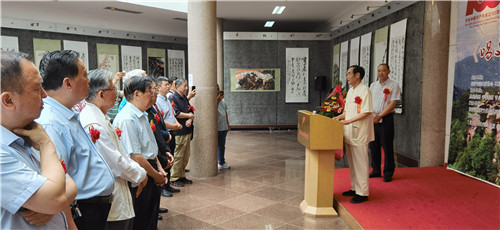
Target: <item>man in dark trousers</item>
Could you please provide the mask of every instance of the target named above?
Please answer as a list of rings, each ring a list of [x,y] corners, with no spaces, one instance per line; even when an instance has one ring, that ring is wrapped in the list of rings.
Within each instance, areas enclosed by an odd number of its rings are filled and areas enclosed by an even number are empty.
[[[373,169],[369,176],[370,178],[377,177],[381,177],[381,146],[383,147],[385,156],[384,167],[384,182],[390,182],[395,171],[394,150],[393,146],[394,134],[394,109],[397,103],[400,99],[400,87],[396,82],[389,79],[390,70],[388,64],[380,64],[378,67],[378,77],[379,81],[372,83],[370,87],[373,97],[373,102],[374,116],[373,120],[374,124],[375,140],[369,144],[372,160],[371,164]]]

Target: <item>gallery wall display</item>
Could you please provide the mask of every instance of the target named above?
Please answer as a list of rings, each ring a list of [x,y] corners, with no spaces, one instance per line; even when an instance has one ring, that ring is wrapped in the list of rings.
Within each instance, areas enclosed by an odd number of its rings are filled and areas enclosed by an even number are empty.
[[[87,69],[88,72],[89,68],[89,60],[88,43],[86,42],[77,41],[67,40],[63,40],[63,46],[64,50],[72,50],[78,52],[79,56],[79,57],[84,63]]]
[[[121,55],[122,71],[127,72],[136,69],[143,69],[142,66],[142,51],[141,47],[137,46],[129,46],[121,45]]]
[[[389,56],[388,64],[389,64],[391,70],[390,77],[393,80],[398,83],[401,89],[401,97],[404,98],[404,89],[403,85],[404,73],[405,48],[407,19],[404,19],[395,23],[390,26]],[[403,106],[400,100],[396,107],[395,112],[401,114],[403,110]]]
[[[280,68],[254,69],[246,69],[230,68],[231,84],[231,92],[280,92]]]
[[[147,52],[148,68],[147,73],[148,71],[148,75],[155,77],[162,76],[166,76],[165,73],[166,73],[165,62],[166,60],[165,49],[151,48],[147,48]]]
[[[309,103],[309,48],[286,48],[286,88],[285,103]]]
[[[366,86],[370,86],[370,71],[371,51],[371,45],[372,33],[370,32],[361,36],[361,42],[360,47],[361,45],[360,54],[360,63],[359,65],[365,69],[365,75],[362,81]]]
[[[33,38],[34,61],[34,63],[38,69],[41,60],[46,53],[53,51],[61,50],[61,40],[47,39]]]
[[[0,50],[5,51],[12,51],[19,52],[19,46],[18,37],[12,36],[1,36],[1,45]]]
[[[185,52],[182,50],[170,50],[170,48],[167,52],[168,62],[168,77],[186,78],[185,71]]]
[[[495,186],[500,187],[500,89],[500,35],[499,31],[500,25],[500,20],[498,16],[500,11],[500,1],[459,1],[458,6],[456,57],[454,72],[453,98],[449,147],[446,161],[449,168],[487,182]],[[435,100],[446,100],[439,98]]]
[[[373,64],[374,68],[372,69],[371,82],[373,82],[377,81],[377,66],[383,63],[387,63],[388,45],[387,47],[388,41],[388,36],[389,28],[390,27],[386,26],[384,27],[379,29],[375,31],[374,43]]]
[[[340,76],[340,44],[337,44],[333,46],[332,65],[332,86],[335,85],[337,85],[340,80],[339,78]]]
[[[342,83],[342,87],[346,87],[347,86],[347,82],[346,77],[348,65],[348,52],[349,54],[348,47],[348,42],[350,41],[345,41],[341,43],[340,50],[340,80]]]

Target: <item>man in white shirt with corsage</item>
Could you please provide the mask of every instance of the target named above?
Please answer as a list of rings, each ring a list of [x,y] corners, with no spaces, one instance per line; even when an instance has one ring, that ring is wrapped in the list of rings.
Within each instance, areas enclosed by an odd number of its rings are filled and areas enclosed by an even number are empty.
[[[110,119],[106,114],[113,107],[116,100],[117,90],[112,82],[113,78],[111,72],[101,69],[90,70],[88,76],[90,80],[89,85],[89,94],[86,100],[87,104],[80,114],[81,123],[85,130],[93,138],[96,147],[103,157],[113,173],[115,181],[115,185],[113,193],[113,199],[107,221],[107,230],[113,230],[126,229],[131,230],[133,226],[133,219],[135,215],[133,201],[147,182],[147,178],[146,171],[136,162],[132,160],[124,150],[120,141],[121,131],[111,126]],[[136,194],[131,194],[128,183],[129,181],[133,187],[139,186]]]
[[[389,79],[390,69],[388,65],[383,63],[378,66],[378,77],[379,81],[372,83],[370,87],[373,97],[374,121],[375,140],[369,144],[372,159],[372,163],[371,163],[373,170],[370,174],[369,178],[377,177],[381,177],[381,147],[383,147],[385,156],[383,173],[384,177],[383,182],[391,182],[395,170],[394,149],[393,145],[394,137],[394,110],[398,101],[401,99],[401,92],[400,87],[397,82]]]

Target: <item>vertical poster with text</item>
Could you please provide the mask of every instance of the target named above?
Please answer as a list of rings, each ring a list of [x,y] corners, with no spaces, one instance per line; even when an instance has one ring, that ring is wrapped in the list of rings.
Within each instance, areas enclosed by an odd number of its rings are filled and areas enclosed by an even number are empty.
[[[97,64],[99,69],[102,69],[110,71],[113,75],[114,76],[120,70],[119,61],[119,49],[118,45],[112,44],[104,44],[98,43],[96,44],[97,52]],[[114,85],[119,89],[122,89],[120,82],[118,82]]]
[[[340,71],[339,73],[340,67],[340,44],[337,44],[333,46],[332,68],[332,88],[335,88],[335,85],[340,85]]]
[[[19,52],[19,46],[18,37],[10,36],[1,36],[1,45],[0,50],[5,51],[10,51]]]
[[[370,32],[366,34],[361,36],[361,40],[360,59],[360,63],[359,65],[365,69],[365,75],[362,81],[366,86],[370,86],[370,71],[371,51],[371,43],[372,33]]]
[[[340,72],[339,70],[340,76],[340,80],[342,83],[342,88],[347,87],[347,81],[346,77],[348,65],[347,63],[348,61],[348,52],[349,54],[348,47],[348,42],[350,41],[344,41],[346,42],[342,42],[340,46]]]
[[[350,40],[350,49],[349,62],[349,66],[356,65],[360,64],[359,63],[359,53],[360,41],[360,37],[357,37]]]
[[[387,48],[388,40],[388,26],[382,28],[375,31],[374,44],[373,65],[374,67],[372,73],[371,82],[373,82],[377,81],[377,68],[380,64],[385,63],[387,63],[387,59],[388,47]]]
[[[129,46],[121,45],[121,56],[122,70],[123,72],[127,72],[136,69],[143,69],[142,66],[142,48],[137,46]]]
[[[184,50],[168,50],[167,54],[168,60],[168,77],[186,78],[185,75],[185,54]]]
[[[60,40],[46,39],[33,38],[33,45],[34,57],[33,59],[36,66],[38,69],[41,60],[45,54],[50,52],[52,51],[56,51],[61,50],[61,42]]]
[[[79,54],[79,58],[83,61],[86,67],[87,71],[89,70],[88,48],[88,44],[87,42],[75,41],[67,40],[63,40],[63,48],[66,50],[71,50],[75,51]]]
[[[285,98],[286,103],[308,103],[309,89],[309,48],[286,48],[286,100]]]
[[[166,60],[165,49],[151,48],[147,48],[148,71],[149,75],[154,77],[165,76],[166,78],[165,71],[165,62]]]
[[[458,6],[458,20],[455,69],[449,150],[447,160],[448,168],[456,170],[500,187],[500,74],[500,1],[459,1]]]
[[[403,109],[402,103],[404,96],[404,89],[403,85],[404,73],[405,47],[406,33],[407,19],[404,19],[395,23],[390,26],[389,55],[388,63],[390,67],[390,73],[389,77],[399,85],[401,90],[401,99],[396,106],[395,111],[396,113],[401,114]]]

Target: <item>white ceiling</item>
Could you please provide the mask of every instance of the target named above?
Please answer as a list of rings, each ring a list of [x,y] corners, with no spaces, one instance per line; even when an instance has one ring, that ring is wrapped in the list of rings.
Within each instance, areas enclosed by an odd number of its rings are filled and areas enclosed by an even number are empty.
[[[182,37],[187,37],[187,22],[182,20],[175,20],[175,18],[187,19],[187,15],[183,12],[162,9],[115,1],[77,1],[69,0],[28,2],[24,1],[1,1],[1,16],[6,18],[43,21],[118,30]],[[327,32],[340,25],[340,20],[344,20],[343,24],[351,20],[351,14],[364,14],[368,13],[377,8],[372,8],[368,11],[366,6],[381,6],[387,3],[383,1],[299,1],[294,0],[268,1],[218,0],[217,5],[217,17],[224,19],[224,31],[262,31],[285,32]],[[133,14],[107,10],[103,9],[110,6],[123,9],[144,12],[141,14]],[[288,6],[282,15],[271,15],[272,11],[276,5],[283,5]],[[266,20],[276,20],[275,27],[266,30],[263,26]],[[169,2],[160,0],[153,4],[165,4]],[[355,19],[362,15],[355,15]]]

